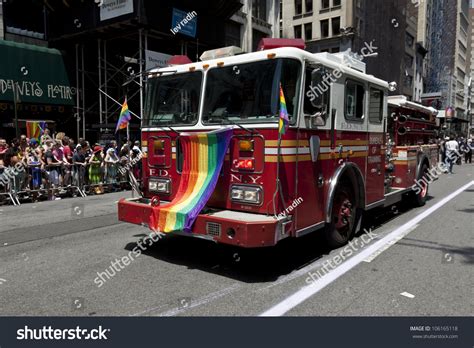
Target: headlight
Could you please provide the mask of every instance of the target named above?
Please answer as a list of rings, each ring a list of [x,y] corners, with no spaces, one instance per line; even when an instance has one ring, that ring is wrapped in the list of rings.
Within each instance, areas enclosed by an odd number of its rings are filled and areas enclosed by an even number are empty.
[[[169,179],[150,179],[148,185],[148,187],[149,191],[153,192],[169,194],[170,192],[171,184],[171,180]]]
[[[257,205],[262,204],[263,196],[263,192],[261,187],[241,186],[236,185],[231,187],[230,198],[231,196],[231,201],[250,204]]]

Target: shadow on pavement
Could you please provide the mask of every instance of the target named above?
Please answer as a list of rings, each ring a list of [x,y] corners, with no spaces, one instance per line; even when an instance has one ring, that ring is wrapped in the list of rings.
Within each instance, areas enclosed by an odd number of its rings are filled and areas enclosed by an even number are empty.
[[[246,249],[213,243],[208,241],[180,236],[167,236],[142,252],[143,254],[169,263],[186,266],[190,269],[197,269],[248,283],[271,282],[282,276],[302,268],[329,254],[331,250],[327,245],[322,230],[298,239],[287,239],[280,242],[277,246],[264,248]],[[387,208],[378,210],[364,218],[361,230],[355,237],[361,236],[365,230],[375,229],[404,213],[412,209],[408,204],[400,204]],[[130,251],[138,245],[134,242],[126,245],[125,249]],[[145,237],[141,234],[137,234],[133,237]]]

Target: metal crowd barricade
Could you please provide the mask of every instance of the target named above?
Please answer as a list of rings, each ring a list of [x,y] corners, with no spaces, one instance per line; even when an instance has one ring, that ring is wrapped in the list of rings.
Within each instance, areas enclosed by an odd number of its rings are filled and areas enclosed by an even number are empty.
[[[69,193],[75,197],[77,193],[82,197],[86,197],[88,192],[98,186],[104,187],[109,192],[113,192],[120,189],[129,189],[131,186],[134,191],[139,192],[139,182],[133,174],[133,166],[128,163],[116,165],[115,170],[116,174],[113,180],[108,179],[104,170],[100,173],[100,184],[91,184],[88,174],[89,163],[86,166],[73,164],[68,165],[62,164],[56,164],[44,165],[37,163],[24,165],[24,171],[18,172],[9,167],[4,168],[3,173],[0,172],[0,177],[7,178],[0,181],[0,204],[8,201],[15,206],[19,206],[23,200],[35,201],[45,197],[52,199],[58,195]]]

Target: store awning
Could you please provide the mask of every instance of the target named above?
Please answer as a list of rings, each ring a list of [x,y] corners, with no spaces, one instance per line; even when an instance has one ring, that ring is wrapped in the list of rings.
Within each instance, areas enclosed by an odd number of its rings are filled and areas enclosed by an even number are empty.
[[[0,40],[0,101],[8,101],[13,102],[14,90],[14,86],[17,85],[17,101],[24,103],[67,105],[73,105],[75,100],[75,88],[71,88],[62,55],[60,51],[39,46],[18,43],[10,41]]]

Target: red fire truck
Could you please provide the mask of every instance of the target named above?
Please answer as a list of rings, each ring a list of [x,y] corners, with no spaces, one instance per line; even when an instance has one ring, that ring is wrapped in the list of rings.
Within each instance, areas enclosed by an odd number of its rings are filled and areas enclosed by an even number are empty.
[[[154,211],[167,202],[172,202],[178,190],[184,163],[190,158],[184,158],[179,139],[191,133],[205,133],[232,126],[232,136],[215,189],[189,230],[170,232],[248,248],[271,246],[286,238],[303,236],[318,231],[325,233],[329,244],[334,247],[344,245],[360,227],[361,217],[373,208],[393,205],[409,195],[417,205],[424,205],[428,192],[428,184],[416,191],[411,188],[437,161],[437,145],[429,145],[435,111],[401,98],[389,102],[388,91],[391,86],[386,82],[366,73],[364,63],[349,53],[310,53],[302,49],[300,40],[293,44],[287,40],[265,39],[260,51],[240,55],[235,47],[205,52],[199,62],[172,66],[151,71],[148,75],[146,109],[142,122],[143,170],[141,198],[123,199],[118,204],[119,220],[149,226]],[[285,98],[290,126],[284,135],[278,135],[280,85]]]

